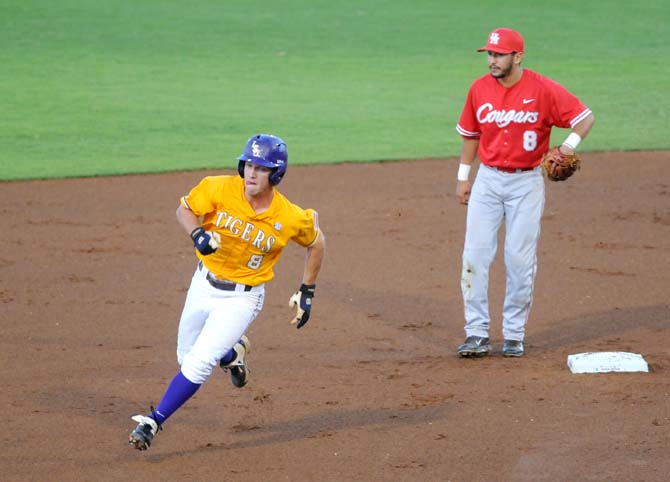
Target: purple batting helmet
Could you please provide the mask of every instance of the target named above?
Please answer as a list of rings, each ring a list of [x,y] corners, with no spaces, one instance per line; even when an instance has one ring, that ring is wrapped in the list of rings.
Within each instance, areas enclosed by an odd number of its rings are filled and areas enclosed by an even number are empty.
[[[279,184],[286,172],[288,163],[288,157],[286,144],[282,139],[273,135],[263,134],[258,134],[251,137],[247,142],[245,146],[244,151],[238,158],[238,171],[241,177],[244,178],[244,163],[249,162],[272,169],[269,179],[270,184],[275,185]]]

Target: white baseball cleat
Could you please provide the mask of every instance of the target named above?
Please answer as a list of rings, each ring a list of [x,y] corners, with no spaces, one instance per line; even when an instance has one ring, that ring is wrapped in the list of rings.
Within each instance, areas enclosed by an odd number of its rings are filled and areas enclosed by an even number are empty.
[[[241,388],[246,385],[248,378],[249,370],[246,364],[245,356],[251,352],[251,345],[249,340],[244,334],[239,341],[234,345],[233,349],[236,354],[236,356],[233,361],[227,364],[219,364],[224,371],[230,371],[231,379],[234,386]]]
[[[138,450],[143,451],[149,448],[156,434],[160,427],[156,421],[150,417],[141,415],[136,415],[131,418],[138,423],[138,425],[129,436],[129,444]]]

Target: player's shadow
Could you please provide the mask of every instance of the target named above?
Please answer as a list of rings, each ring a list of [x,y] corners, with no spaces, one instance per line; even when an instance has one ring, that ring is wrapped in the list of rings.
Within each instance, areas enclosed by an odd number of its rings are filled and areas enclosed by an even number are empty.
[[[309,414],[292,420],[277,421],[252,428],[246,431],[237,432],[240,439],[230,444],[222,443],[212,443],[184,451],[177,451],[156,455],[152,454],[148,459],[157,462],[177,456],[187,456],[205,451],[222,451],[232,449],[254,448],[270,445],[281,444],[304,439],[318,439],[331,437],[341,432],[364,427],[373,432],[377,430],[382,434],[406,425],[425,425],[444,418],[447,404],[434,404],[427,406],[411,409],[343,410]]]
[[[659,305],[623,308],[619,308],[563,319],[558,318],[553,323],[552,327],[530,332],[527,338],[528,343],[536,348],[543,349],[564,348],[595,341],[620,340],[622,344],[626,343],[625,335],[632,331],[642,329],[663,329],[670,326],[670,305],[666,304]]]

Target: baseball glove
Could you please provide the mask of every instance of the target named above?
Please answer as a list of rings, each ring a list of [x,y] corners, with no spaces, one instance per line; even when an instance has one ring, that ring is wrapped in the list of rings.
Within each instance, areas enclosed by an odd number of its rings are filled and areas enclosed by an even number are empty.
[[[543,157],[541,163],[544,172],[549,180],[554,181],[562,181],[572,176],[580,167],[581,160],[576,154],[568,155],[561,153],[558,147],[552,147]]]

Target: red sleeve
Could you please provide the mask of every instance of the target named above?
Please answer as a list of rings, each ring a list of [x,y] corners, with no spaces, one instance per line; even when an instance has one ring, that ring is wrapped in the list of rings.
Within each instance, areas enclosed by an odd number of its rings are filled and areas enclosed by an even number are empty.
[[[569,128],[578,123],[591,113],[591,110],[586,107],[577,97],[560,84],[548,78],[548,83],[553,99],[553,110],[552,115],[554,125],[561,128]]]
[[[456,127],[457,132],[464,138],[479,138],[481,134],[481,128],[476,116],[474,109],[474,101],[473,96],[474,88],[474,82],[468,92],[465,104],[462,111],[459,121]]]

